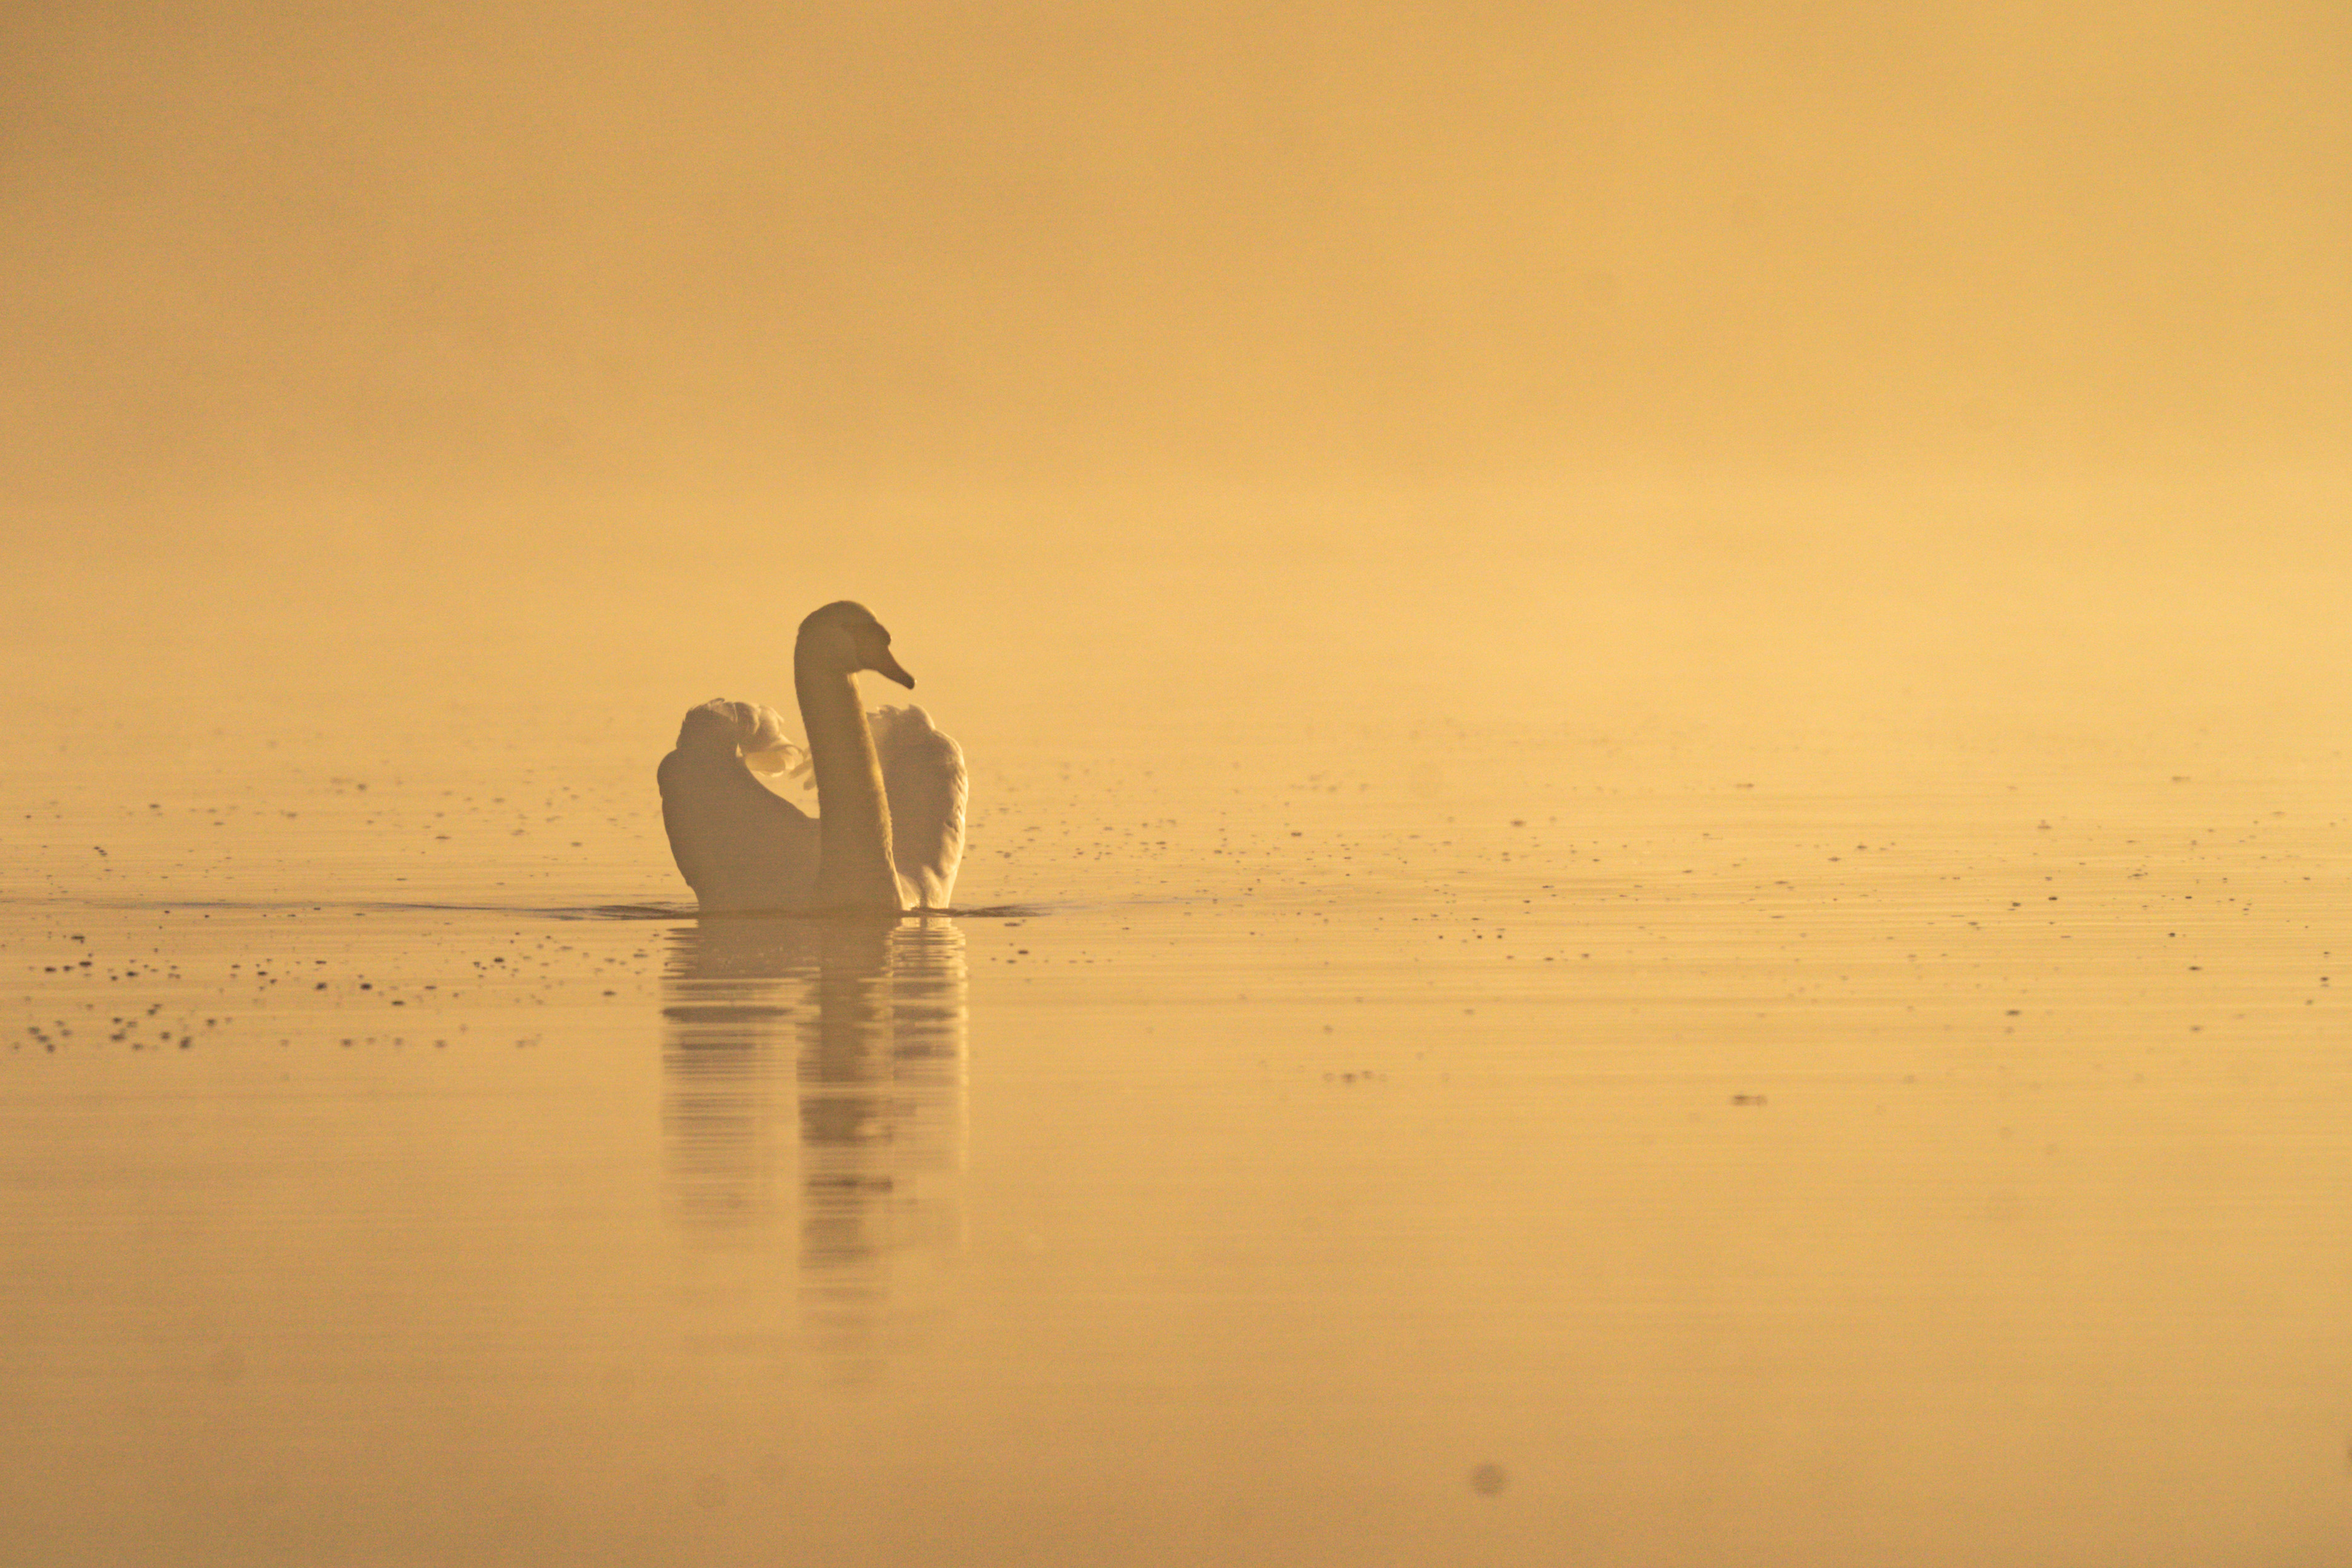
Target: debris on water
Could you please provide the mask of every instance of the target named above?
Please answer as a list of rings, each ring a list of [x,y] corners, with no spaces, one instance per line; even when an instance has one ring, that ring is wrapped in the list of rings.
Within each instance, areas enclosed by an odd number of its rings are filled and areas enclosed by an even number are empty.
[[[1508,1483],[1508,1473],[1499,1465],[1489,1462],[1478,1465],[1471,1470],[1468,1479],[1472,1490],[1482,1496],[1495,1496],[1505,1490]]]

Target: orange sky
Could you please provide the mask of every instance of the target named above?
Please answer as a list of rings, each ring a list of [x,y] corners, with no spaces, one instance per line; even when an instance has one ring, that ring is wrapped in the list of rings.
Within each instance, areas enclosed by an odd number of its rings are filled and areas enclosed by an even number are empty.
[[[109,498],[622,483],[921,485],[1128,477],[1388,479],[1601,465],[2011,465],[2339,462],[2352,399],[2352,14],[2335,5],[1560,5],[990,4],[368,5],[15,6],[5,46],[3,500],[37,516]]]

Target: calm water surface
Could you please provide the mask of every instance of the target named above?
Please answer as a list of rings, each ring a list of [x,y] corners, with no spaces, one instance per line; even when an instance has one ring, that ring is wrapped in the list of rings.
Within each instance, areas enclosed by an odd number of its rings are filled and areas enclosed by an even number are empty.
[[[13,741],[0,1056],[0,1506],[10,1563],[355,1563],[2308,1564],[2352,1557],[2352,1204],[2346,765],[2322,749],[2070,745],[2040,729],[1940,747],[1853,733],[1800,744],[1529,721],[1415,726],[1361,705],[1278,729],[972,734],[976,817],[959,915],[885,924],[694,919],[666,860],[650,777],[675,716],[648,704],[576,730],[461,709],[400,740],[237,713],[143,750],[118,716],[95,746],[49,716]]]

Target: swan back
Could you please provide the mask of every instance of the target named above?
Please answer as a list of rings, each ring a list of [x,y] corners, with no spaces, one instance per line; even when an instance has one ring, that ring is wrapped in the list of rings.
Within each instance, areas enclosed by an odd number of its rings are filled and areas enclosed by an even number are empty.
[[[958,743],[940,731],[921,706],[911,705],[880,708],[868,716],[882,771],[890,821],[895,868],[917,906],[934,909],[949,907],[962,851],[968,787],[965,763]]]

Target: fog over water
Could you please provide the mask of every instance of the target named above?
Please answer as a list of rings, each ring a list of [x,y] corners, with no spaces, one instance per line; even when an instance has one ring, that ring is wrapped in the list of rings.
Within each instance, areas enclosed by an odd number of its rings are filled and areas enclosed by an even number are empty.
[[[0,1562],[924,1563],[2305,1563],[2346,1555],[2352,1076],[2344,1068],[2352,601],[2352,20],[2329,5],[1202,6],[51,5],[0,20]],[[866,603],[971,772],[958,913],[888,924],[698,920],[665,843],[652,772],[689,706],[719,696],[791,708],[794,627],[837,598]]]
[[[930,5],[847,8],[425,6],[390,25],[365,8],[58,7],[13,22],[9,179],[12,431],[37,437],[11,488],[81,507],[92,492],[311,497],[312,486],[475,497],[493,483],[846,485],[1304,474],[1318,480],[1652,461],[1676,472],[1911,462],[2008,466],[2328,455],[2345,410],[2344,18],[2320,5],[2235,17],[2196,5],[1700,8],[1498,6],[1467,16],[1402,7]]]
[[[5,590],[13,645],[87,655],[158,632],[206,669],[258,647],[332,674],[337,637],[527,677],[635,669],[740,681],[723,641],[850,591],[991,663],[970,669],[981,701],[1101,672],[1111,692],[1186,658],[1234,657],[1294,695],[1454,668],[1575,709],[1691,658],[1717,680],[1793,640],[1843,640],[1872,685],[1971,610],[2028,644],[2053,621],[2070,641],[2025,653],[2062,681],[2174,570],[2214,585],[2213,615],[2264,621],[2271,593],[2338,570],[2343,441],[2352,401],[2352,162],[2338,106],[2352,31],[2326,5],[2231,17],[2200,6],[1781,6],[1658,16],[1638,6],[1129,8],[926,5],[841,8],[429,6],[391,23],[363,8],[60,6],[11,19],[5,159],[5,506],[26,566]],[[1050,674],[1012,629],[1076,653]]]

